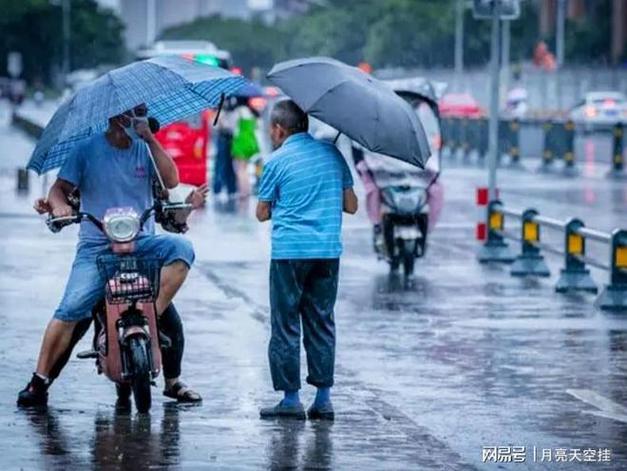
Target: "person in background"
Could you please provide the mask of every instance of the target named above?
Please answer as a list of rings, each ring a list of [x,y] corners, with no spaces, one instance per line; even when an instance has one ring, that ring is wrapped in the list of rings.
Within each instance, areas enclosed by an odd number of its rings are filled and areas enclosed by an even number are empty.
[[[256,215],[260,222],[272,219],[272,257],[270,268],[271,337],[268,352],[273,388],[284,393],[284,397],[277,405],[261,409],[260,418],[289,417],[299,419],[334,419],[334,410],[329,395],[334,382],[335,346],[335,319],[334,308],[338,286],[339,257],[342,251],[341,235],[342,211],[353,214],[357,211],[357,201],[349,168],[342,155],[334,144],[314,139],[308,132],[308,117],[292,100],[284,100],[277,103],[271,112],[270,136],[274,150],[265,167],[261,178]],[[317,388],[316,398],[306,414],[298,396],[301,385],[300,362],[301,320],[308,367],[307,382]]]
[[[236,122],[237,116],[234,111],[235,105],[232,98],[225,101],[223,108],[220,112],[216,126],[216,151],[213,180],[213,192],[215,196],[219,195],[222,191],[225,186],[229,197],[233,197],[237,191],[235,175],[231,151],[234,131],[236,126]]]
[[[231,152],[236,167],[238,193],[241,198],[246,198],[250,196],[251,190],[250,186],[249,163],[250,159],[260,151],[256,136],[257,124],[257,117],[254,111],[248,106],[246,97],[237,100],[237,105],[234,111],[236,116],[235,127],[231,147]]]
[[[429,206],[428,231],[432,231],[440,217],[444,202],[444,189],[438,178],[440,171],[440,155],[441,139],[440,128],[437,118],[429,104],[423,102],[413,106],[426,132],[430,144],[431,156],[427,161],[424,170],[410,164],[393,159],[383,155],[371,152],[354,143],[352,147],[352,157],[358,175],[364,186],[365,191],[366,211],[368,218],[373,225],[373,241],[375,246],[383,246],[382,209],[382,190],[389,186],[426,187]]]

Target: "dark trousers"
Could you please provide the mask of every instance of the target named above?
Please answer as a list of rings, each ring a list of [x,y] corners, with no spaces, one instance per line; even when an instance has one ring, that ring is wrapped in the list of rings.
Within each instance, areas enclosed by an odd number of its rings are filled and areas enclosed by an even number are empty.
[[[163,333],[169,337],[172,343],[170,347],[162,350],[162,366],[165,379],[173,379],[179,377],[181,373],[181,366],[184,347],[184,335],[182,323],[174,304],[170,304],[167,309],[163,312],[159,319],[159,327]],[[92,318],[87,318],[78,322],[73,331],[70,344],[66,350],[52,367],[48,377],[52,380],[56,379],[68,361],[75,346],[81,339],[89,328],[92,322]]]
[[[231,152],[232,135],[223,132],[219,132],[217,138],[217,146],[216,159],[214,168],[213,185],[213,191],[215,195],[221,192],[223,185],[226,187],[228,193],[232,194],[237,191],[236,184],[236,177]]]
[[[317,387],[329,387],[333,385],[335,355],[335,334],[334,307],[337,295],[338,281],[339,259],[295,259],[291,260],[271,260],[270,272],[271,337],[268,350],[270,367],[274,390],[293,391],[300,389],[300,354],[301,318],[303,329],[303,342],[306,352],[308,371],[307,382]]]

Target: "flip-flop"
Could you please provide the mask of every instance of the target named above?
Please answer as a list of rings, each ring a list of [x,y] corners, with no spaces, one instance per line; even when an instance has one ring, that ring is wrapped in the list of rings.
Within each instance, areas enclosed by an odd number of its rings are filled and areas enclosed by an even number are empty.
[[[180,381],[178,381],[168,389],[164,389],[163,395],[170,398],[175,399],[180,403],[197,403],[202,401],[202,397],[197,393],[189,388],[186,384]]]

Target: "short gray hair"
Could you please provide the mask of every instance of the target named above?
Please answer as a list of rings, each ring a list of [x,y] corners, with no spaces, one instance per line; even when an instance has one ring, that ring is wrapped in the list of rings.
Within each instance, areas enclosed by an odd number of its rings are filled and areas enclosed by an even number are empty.
[[[287,99],[277,102],[273,107],[270,120],[272,125],[278,124],[290,134],[294,134],[300,132],[306,132],[308,129],[308,115],[292,100]]]

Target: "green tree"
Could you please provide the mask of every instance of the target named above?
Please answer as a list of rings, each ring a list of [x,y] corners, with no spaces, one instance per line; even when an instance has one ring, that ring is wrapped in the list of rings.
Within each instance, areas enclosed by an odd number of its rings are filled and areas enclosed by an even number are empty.
[[[24,66],[23,77],[29,81],[40,80],[47,84],[51,82],[54,69],[59,67],[62,57],[62,16],[61,7],[53,5],[47,0],[0,0],[0,9],[3,13],[0,17],[0,75],[6,74],[6,56],[9,51],[18,51],[22,53]],[[71,69],[88,68],[104,63],[113,64],[120,62],[124,57],[124,49],[122,36],[123,26],[120,20],[109,10],[100,9],[95,0],[71,0],[71,40],[70,45]]]
[[[72,65],[72,69],[89,68],[104,64],[118,64],[125,58],[125,50],[123,40],[124,26],[121,21],[112,11],[100,8],[94,0],[74,0],[72,4],[71,29],[72,36],[70,45]]]
[[[369,29],[365,50],[365,59],[376,66],[435,66],[450,65],[452,61],[453,35],[452,36],[453,12],[450,3],[446,1],[440,2],[407,0],[388,0],[385,8],[378,12],[378,18]]]
[[[566,24],[565,33],[565,58],[566,62],[573,62],[577,63],[588,62],[592,59],[605,64],[610,64],[611,36],[612,6],[610,0],[597,0],[595,3],[595,10],[590,12],[590,16],[579,20],[568,20]],[[554,36],[550,40],[555,41]]]
[[[267,68],[273,64],[277,58],[284,57],[287,38],[284,32],[279,29],[269,26],[258,20],[248,21],[238,19],[224,18],[217,15],[198,19],[192,22],[165,30],[161,35],[161,39],[188,39],[207,40],[212,42],[222,49],[228,50],[232,54],[235,64],[247,71],[256,66]]]
[[[290,57],[313,55],[330,56],[346,62],[355,64],[363,59],[368,33],[368,25],[372,22],[374,10],[368,1],[357,3],[351,8],[319,8],[312,11],[307,15],[294,18],[281,25],[291,39],[288,45],[287,52]]]
[[[236,63],[248,69],[254,66],[265,68],[282,59],[316,55],[331,56],[351,64],[365,60],[377,67],[417,67],[452,66],[454,53],[455,7],[456,0],[327,0],[302,15],[293,17],[272,27],[256,21],[250,22],[212,17],[168,30],[162,37],[182,39],[208,39],[232,53]],[[610,0],[598,0],[598,9],[579,21],[567,23],[566,44],[567,61],[604,62],[609,54]],[[536,43],[541,39],[546,39],[553,46],[553,38],[540,38],[538,27],[538,2],[527,1],[522,3],[521,17],[511,22],[511,61],[530,60]],[[469,67],[486,65],[490,57],[490,20],[473,19],[472,9],[467,9],[464,18],[464,64]]]

